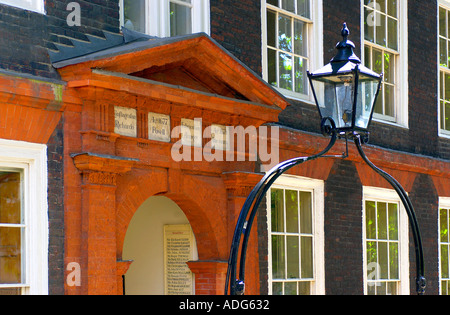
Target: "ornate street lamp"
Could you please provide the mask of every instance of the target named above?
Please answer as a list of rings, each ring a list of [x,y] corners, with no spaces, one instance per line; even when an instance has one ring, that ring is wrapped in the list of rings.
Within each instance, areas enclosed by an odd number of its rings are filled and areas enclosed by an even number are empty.
[[[326,66],[312,73],[308,73],[313,93],[321,118],[327,120],[328,127],[335,129],[340,134],[345,133],[350,137],[353,132],[357,131],[366,133],[368,129],[373,113],[374,106],[380,89],[382,79],[382,75],[376,73],[362,65],[360,59],[354,54],[353,50],[355,47],[354,43],[348,40],[349,31],[345,23],[342,31],[343,41],[337,44],[338,53]]]
[[[240,295],[245,294],[245,268],[247,247],[252,226],[260,203],[276,179],[290,169],[307,161],[330,156],[326,156],[336,142],[337,138],[341,138],[353,140],[361,157],[369,166],[390,183],[398,194],[406,210],[413,234],[415,246],[417,275],[416,280],[416,291],[420,295],[425,294],[426,282],[424,275],[424,261],[421,237],[417,219],[411,202],[407,194],[400,184],[390,175],[377,167],[369,160],[362,149],[362,145],[368,141],[368,131],[377,97],[381,87],[382,76],[363,66],[360,59],[354,54],[355,45],[348,39],[349,31],[345,22],[342,31],[343,40],[337,46],[338,53],[329,64],[314,72],[308,74],[313,94],[322,120],[321,125],[322,133],[331,137],[330,142],[326,148],[318,154],[310,157],[295,158],[281,163],[268,172],[252,191],[244,204],[238,219],[231,247],[225,289],[225,294]],[[238,256],[239,258],[239,276],[237,276]],[[346,158],[346,154],[339,156],[332,156]]]

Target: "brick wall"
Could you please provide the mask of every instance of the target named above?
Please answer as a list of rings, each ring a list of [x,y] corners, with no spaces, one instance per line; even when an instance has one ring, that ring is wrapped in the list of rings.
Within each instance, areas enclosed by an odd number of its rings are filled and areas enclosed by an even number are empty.
[[[81,7],[81,26],[68,27],[66,20],[71,11],[66,11],[69,0],[45,0],[46,15],[32,12],[0,4],[0,68],[50,78],[59,78],[58,73],[52,67],[48,56],[47,48],[57,50],[53,43],[72,45],[70,39],[88,40],[85,34],[103,37],[103,30],[114,33],[119,33],[119,0],[101,0],[89,1],[81,0],[77,1]]]
[[[363,294],[363,266],[362,259],[363,255],[362,240],[362,186],[356,169],[352,162],[344,160],[337,160],[332,168],[330,175],[325,184],[325,258],[326,266],[325,270],[326,290],[326,295],[359,295]]]
[[[211,36],[229,51],[259,75],[262,73],[261,64],[261,0],[210,0],[211,14]]]
[[[56,71],[52,69],[48,57],[45,40],[47,36],[46,27],[47,21],[46,16],[12,7],[0,4],[0,68],[40,76],[54,78],[58,77]]]
[[[64,228],[64,210],[63,157],[63,150],[64,146],[63,139],[63,118],[61,120],[47,144],[47,148],[48,170],[49,174],[48,181],[48,206],[49,228],[49,294],[54,295],[63,295],[64,293],[64,239],[65,235]]]
[[[432,295],[439,295],[439,268],[438,245],[437,241],[439,240],[437,221],[438,223],[438,209],[439,197],[436,191],[433,181],[429,176],[421,174],[417,176],[414,182],[410,196],[419,224],[424,250],[425,277],[427,280],[427,294]],[[410,239],[410,272],[411,294],[415,294],[416,290],[416,261],[414,243],[412,236]]]

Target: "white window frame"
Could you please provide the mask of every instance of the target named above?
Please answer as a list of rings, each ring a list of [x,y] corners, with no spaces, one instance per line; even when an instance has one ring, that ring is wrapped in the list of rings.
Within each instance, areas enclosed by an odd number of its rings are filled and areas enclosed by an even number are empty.
[[[399,245],[399,274],[400,282],[398,290],[398,295],[410,295],[410,281],[409,242],[409,223],[406,211],[398,195],[395,190],[373,187],[363,186],[362,218],[363,236],[363,268],[364,290],[364,294],[367,295],[367,286],[368,282],[367,271],[367,252],[366,243],[367,239],[366,234],[366,200],[393,203],[399,203],[398,211],[399,225],[398,229]]]
[[[289,189],[308,192],[312,192],[312,199],[313,207],[312,211],[313,221],[313,233],[314,237],[313,244],[313,254],[314,278],[311,290],[311,295],[325,295],[325,277],[324,226],[324,183],[322,180],[318,180],[288,175],[283,175],[278,179],[271,188],[278,189]],[[271,230],[271,194],[270,190],[267,194],[267,218],[269,238],[268,251],[268,256],[269,272],[268,279],[269,295],[272,295],[272,284],[273,280],[272,275],[272,253]]]
[[[450,197],[439,197],[438,217],[438,247],[439,271],[439,294],[442,294],[442,290],[441,283],[442,279],[441,274],[442,276],[441,267],[441,247],[440,228],[440,209],[450,209]]]
[[[47,160],[47,149],[46,145],[7,140],[0,139],[0,168],[13,169],[21,169],[23,176],[24,193],[23,198],[24,208],[23,213],[24,217],[25,233],[23,260],[23,282],[19,285],[0,284],[0,288],[20,288],[22,293],[26,295],[48,295],[48,244],[49,240],[48,231],[49,227],[48,222],[48,212],[47,189],[48,185]]]
[[[440,59],[439,40],[440,36],[439,31],[440,33],[439,26],[439,8],[441,7],[446,10],[450,11],[450,1],[444,0],[439,0],[437,8],[437,32],[438,36],[437,41],[437,49],[438,53],[437,56],[438,78],[438,102],[437,107],[438,105],[438,134],[440,137],[449,138],[450,140],[450,132],[442,129],[441,120],[441,109],[440,105],[441,93],[440,84],[441,86],[441,71],[446,72],[444,73],[450,74],[450,68],[445,68],[440,66]],[[450,18],[448,23],[450,26]],[[449,52],[448,51],[450,57],[450,50]]]
[[[266,0],[261,0],[261,12],[262,34],[262,73],[264,81],[268,81],[267,38],[267,11],[269,7],[276,11],[283,12],[283,14],[305,21],[311,24],[309,28],[307,41],[308,51],[308,67],[311,72],[322,67],[323,63],[323,7],[322,0],[311,0],[310,6],[311,8],[311,18],[309,19],[304,18],[268,4]],[[312,105],[315,105],[315,101],[308,82],[307,87],[309,94],[307,95],[275,87],[281,94],[290,99],[303,101]]]
[[[152,36],[163,37],[170,37],[170,2],[177,3],[177,2],[181,3],[183,1],[173,0],[168,1],[166,0],[145,0],[145,33]],[[203,32],[209,35],[210,33],[210,0],[191,0],[192,12],[192,33],[196,33]],[[124,26],[124,15],[123,6],[124,0],[119,0],[120,12],[120,23],[121,27]]]
[[[44,0],[0,0],[0,4],[3,4],[35,12],[43,14],[45,14],[45,9]]]
[[[408,6],[407,1],[398,1],[398,49],[397,51],[378,45],[375,43],[369,43],[365,40],[364,23],[364,0],[360,0],[361,10],[361,59],[364,63],[365,57],[366,59],[365,52],[366,41],[368,46],[392,53],[397,56],[396,58],[395,81],[395,106],[394,104],[395,118],[374,113],[373,118],[374,121],[380,122],[408,129],[409,127],[409,113],[408,109],[409,105],[408,84]]]

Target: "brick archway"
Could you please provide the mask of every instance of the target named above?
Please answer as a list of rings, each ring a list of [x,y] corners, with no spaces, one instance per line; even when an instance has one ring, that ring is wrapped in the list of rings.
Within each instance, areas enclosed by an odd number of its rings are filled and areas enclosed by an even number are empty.
[[[210,221],[211,215],[206,209],[205,205],[201,205],[195,201],[197,195],[191,195],[181,192],[167,192],[167,172],[163,171],[152,171],[136,170],[127,175],[123,176],[119,181],[116,194],[117,196],[117,223],[116,227],[117,247],[117,259],[121,260],[125,236],[129,225],[135,213],[144,202],[149,198],[153,196],[163,196],[167,197],[176,203],[183,211],[192,227],[199,246],[199,259],[204,260],[212,260],[221,258],[218,242],[218,238],[221,238],[220,232],[213,228]],[[227,232],[224,229],[223,233]],[[221,236],[226,237],[226,235]]]
[[[202,188],[199,184],[190,185],[172,184],[176,182],[181,182],[189,176],[176,172],[155,169],[151,170],[134,169],[130,173],[123,175],[117,180],[116,201],[116,244],[118,267],[122,264],[127,266],[118,269],[118,290],[122,287],[122,275],[127,273],[128,267],[127,262],[122,261],[123,250],[126,234],[131,221],[135,213],[145,201],[154,196],[164,196],[173,201],[183,212],[187,218],[196,238],[199,261],[189,262],[189,267],[196,276],[196,294],[203,294],[210,295],[223,294],[226,270],[228,229],[226,223],[228,219],[226,215],[226,199],[225,188],[218,184],[221,180],[208,179],[210,187],[205,182]],[[213,187],[217,190],[223,190],[222,195],[224,199],[223,202],[207,197]],[[197,181],[197,178],[189,178],[190,183]],[[179,187],[169,191],[168,187]]]

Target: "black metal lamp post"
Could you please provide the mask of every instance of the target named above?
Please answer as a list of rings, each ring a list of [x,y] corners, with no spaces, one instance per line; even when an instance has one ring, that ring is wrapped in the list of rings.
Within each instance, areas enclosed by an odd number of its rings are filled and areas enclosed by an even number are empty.
[[[343,39],[337,46],[338,52],[328,65],[308,75],[316,103],[322,120],[321,125],[322,133],[331,137],[330,142],[326,148],[318,154],[310,157],[295,158],[281,163],[268,172],[252,191],[243,206],[236,227],[231,247],[225,289],[225,294],[240,295],[245,294],[245,268],[247,247],[253,222],[260,204],[270,187],[280,176],[293,167],[308,161],[329,156],[325,155],[334,145],[338,138],[350,139],[354,141],[360,155],[369,166],[389,182],[398,194],[407,212],[415,243],[417,278],[416,276],[417,293],[422,296],[425,292],[426,282],[424,275],[424,261],[421,237],[417,219],[411,202],[407,194],[400,184],[390,175],[375,166],[367,157],[361,146],[368,141],[368,131],[377,97],[381,87],[382,76],[363,66],[360,59],[354,54],[355,45],[348,39],[349,31],[345,22],[342,32]],[[240,261],[239,266],[239,274],[237,278],[238,256]],[[332,156],[346,158],[346,154],[339,156]]]

